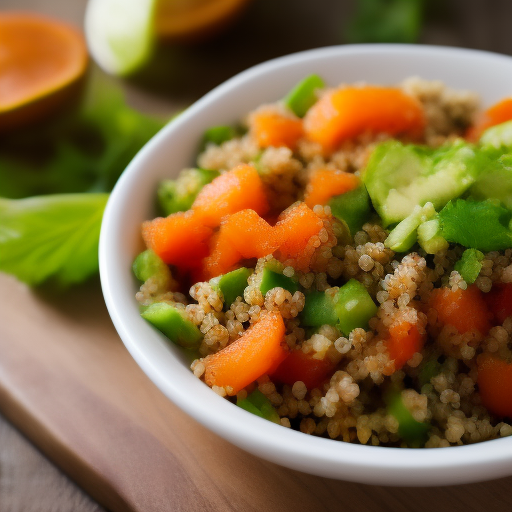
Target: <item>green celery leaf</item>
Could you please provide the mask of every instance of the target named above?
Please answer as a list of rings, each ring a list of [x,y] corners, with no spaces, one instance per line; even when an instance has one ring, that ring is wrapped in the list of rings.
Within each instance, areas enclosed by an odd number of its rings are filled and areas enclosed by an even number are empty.
[[[62,286],[82,282],[98,270],[98,251],[99,235],[103,213],[109,194],[100,194],[73,194],[51,195],[15,200],[0,198],[0,271],[13,274],[26,283],[32,285],[38,284],[53,276]]]
[[[345,36],[349,43],[413,43],[418,40],[423,19],[424,4],[423,0],[358,0],[356,4],[356,11],[345,30]]]
[[[483,252],[501,250],[512,247],[512,232],[509,226],[512,217],[512,213],[503,207],[496,201],[491,200],[481,201],[458,200],[449,202],[439,213],[439,217],[442,236],[450,242],[458,243],[467,248],[477,249]]]

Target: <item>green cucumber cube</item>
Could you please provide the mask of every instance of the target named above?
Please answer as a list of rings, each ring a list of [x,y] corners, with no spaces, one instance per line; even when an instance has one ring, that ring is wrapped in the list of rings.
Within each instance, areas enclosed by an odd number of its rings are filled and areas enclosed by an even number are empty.
[[[309,109],[317,100],[317,90],[325,87],[325,84],[322,78],[315,74],[312,74],[304,79],[296,85],[284,99],[284,105],[299,117],[303,117]]]

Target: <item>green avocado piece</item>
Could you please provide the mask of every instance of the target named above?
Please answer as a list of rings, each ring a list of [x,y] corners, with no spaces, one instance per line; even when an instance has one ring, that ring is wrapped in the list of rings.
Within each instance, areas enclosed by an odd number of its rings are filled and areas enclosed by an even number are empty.
[[[298,284],[295,280],[280,273],[272,270],[265,266],[262,273],[262,277],[260,286],[260,290],[264,297],[269,290],[279,287],[289,291],[293,295],[299,288]]]
[[[175,180],[163,180],[159,185],[157,191],[158,205],[160,210],[163,215],[167,216],[174,213],[190,209],[195,199],[202,188],[220,174],[219,171],[195,168],[182,170]]]
[[[362,185],[357,188],[340,195],[332,197],[328,203],[331,208],[332,215],[346,224],[352,236],[360,230],[366,221],[367,222],[371,213],[371,203],[365,186]]]
[[[248,277],[252,274],[252,270],[244,267],[238,269],[214,278],[210,282],[211,286],[222,293],[224,300],[224,305],[225,309],[229,309],[230,305],[235,301],[238,296],[243,297],[244,291],[248,284]]]
[[[317,90],[325,87],[325,83],[321,77],[315,74],[312,74],[305,78],[294,87],[284,99],[284,105],[299,117],[303,117],[309,109],[317,100]]]
[[[462,141],[434,150],[421,146],[404,145],[396,141],[390,141],[380,145],[375,149],[363,174],[363,179],[373,204],[385,226],[399,222],[411,214],[417,205],[422,206],[430,201],[437,210],[445,206],[447,202],[462,195],[476,180],[489,161],[488,156],[476,147]]]
[[[407,252],[417,242],[417,230],[420,225],[436,215],[433,205],[429,201],[423,207],[416,205],[412,213],[399,223],[389,234],[384,243],[385,246],[396,252]]]
[[[167,303],[161,302],[152,304],[141,313],[142,317],[153,325],[164,334],[173,342],[178,345],[187,349],[197,349],[203,337],[203,335],[194,323],[182,316],[178,309]]]

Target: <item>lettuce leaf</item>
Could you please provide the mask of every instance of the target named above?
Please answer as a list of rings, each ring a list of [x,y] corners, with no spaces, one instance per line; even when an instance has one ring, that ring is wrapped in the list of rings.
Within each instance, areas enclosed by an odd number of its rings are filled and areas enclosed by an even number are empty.
[[[0,199],[0,270],[14,275],[29,285],[36,285],[52,277],[62,286],[66,286],[83,281],[98,270],[98,245],[102,216],[108,197],[107,193],[87,194],[63,194],[42,196],[16,200]]]

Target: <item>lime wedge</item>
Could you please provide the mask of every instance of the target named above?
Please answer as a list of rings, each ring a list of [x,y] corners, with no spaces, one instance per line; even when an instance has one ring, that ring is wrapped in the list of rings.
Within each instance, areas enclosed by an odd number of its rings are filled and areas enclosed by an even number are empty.
[[[88,0],[85,16],[85,35],[91,56],[102,69],[108,73],[118,75],[126,75],[132,73],[147,61],[152,52],[155,41],[154,20],[154,13],[156,0]]]

